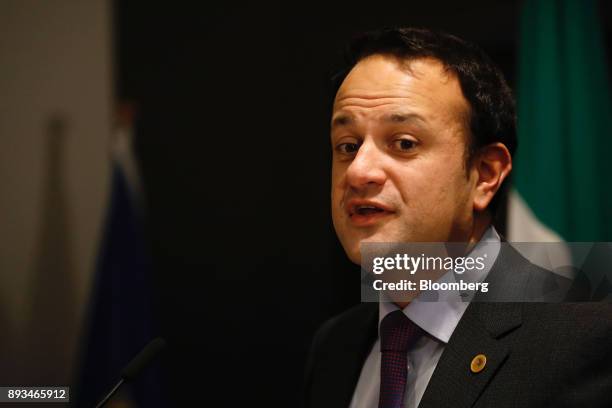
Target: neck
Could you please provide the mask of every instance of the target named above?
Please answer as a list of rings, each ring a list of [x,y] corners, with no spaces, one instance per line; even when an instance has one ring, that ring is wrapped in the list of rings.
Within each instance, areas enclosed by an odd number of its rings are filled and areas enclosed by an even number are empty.
[[[488,211],[481,213],[477,213],[474,215],[474,219],[470,235],[468,241],[468,251],[465,253],[469,253],[472,249],[482,238],[482,237],[491,224],[492,218]]]
[[[488,211],[480,213],[475,213],[471,229],[469,235],[465,241],[468,244],[465,252],[466,254],[470,252],[482,238],[482,237],[491,224],[492,218]],[[394,302],[400,309],[404,309],[410,302]]]

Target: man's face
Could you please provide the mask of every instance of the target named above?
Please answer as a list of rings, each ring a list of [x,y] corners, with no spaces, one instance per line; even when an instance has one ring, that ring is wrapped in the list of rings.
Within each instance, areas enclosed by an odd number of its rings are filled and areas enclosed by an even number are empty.
[[[473,215],[473,197],[477,176],[474,172],[466,173],[465,162],[466,143],[469,137],[468,120],[469,105],[463,96],[458,80],[453,74],[445,72],[441,63],[433,59],[419,59],[409,62],[409,70],[392,57],[374,55],[359,62],[345,79],[336,96],[332,115],[331,138],[333,153],[332,176],[332,214],[335,230],[349,258],[356,263],[360,262],[360,242],[405,242],[466,241],[470,234]]]

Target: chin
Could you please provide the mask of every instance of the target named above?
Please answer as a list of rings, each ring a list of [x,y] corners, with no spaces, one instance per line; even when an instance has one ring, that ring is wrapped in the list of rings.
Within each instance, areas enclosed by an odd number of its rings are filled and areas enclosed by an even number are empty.
[[[378,228],[368,231],[361,229],[344,229],[341,231],[336,230],[341,243],[348,258],[355,264],[361,264],[361,244],[365,243],[386,242],[396,242],[398,241],[394,234],[390,231],[381,230],[380,226],[376,227]]]
[[[361,265],[361,256],[360,251],[358,248],[357,250],[350,252],[346,251],[347,256],[351,262],[352,262],[357,265]]]
[[[346,255],[349,259],[352,262],[359,265],[361,262],[361,255],[360,246],[361,240],[356,240],[352,239],[346,240],[339,238],[340,242],[343,248]]]
[[[346,255],[352,263],[360,264],[360,255],[361,257],[360,250],[359,241],[352,241],[352,239],[350,243],[340,238],[341,245]]]

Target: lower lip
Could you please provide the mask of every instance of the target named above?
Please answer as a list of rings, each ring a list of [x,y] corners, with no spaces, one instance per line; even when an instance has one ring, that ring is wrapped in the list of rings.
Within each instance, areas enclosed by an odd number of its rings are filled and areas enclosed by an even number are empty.
[[[387,211],[379,212],[363,215],[356,213],[353,214],[349,217],[353,225],[362,227],[374,225],[380,221],[384,218],[392,214],[392,213]]]

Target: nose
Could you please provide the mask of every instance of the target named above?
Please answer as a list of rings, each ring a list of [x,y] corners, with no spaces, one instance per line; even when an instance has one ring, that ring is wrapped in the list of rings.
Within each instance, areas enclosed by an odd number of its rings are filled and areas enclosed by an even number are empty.
[[[386,174],[383,168],[383,156],[375,144],[370,141],[362,144],[356,154],[346,171],[346,180],[349,186],[356,189],[361,189],[373,186],[382,186],[386,180]]]

